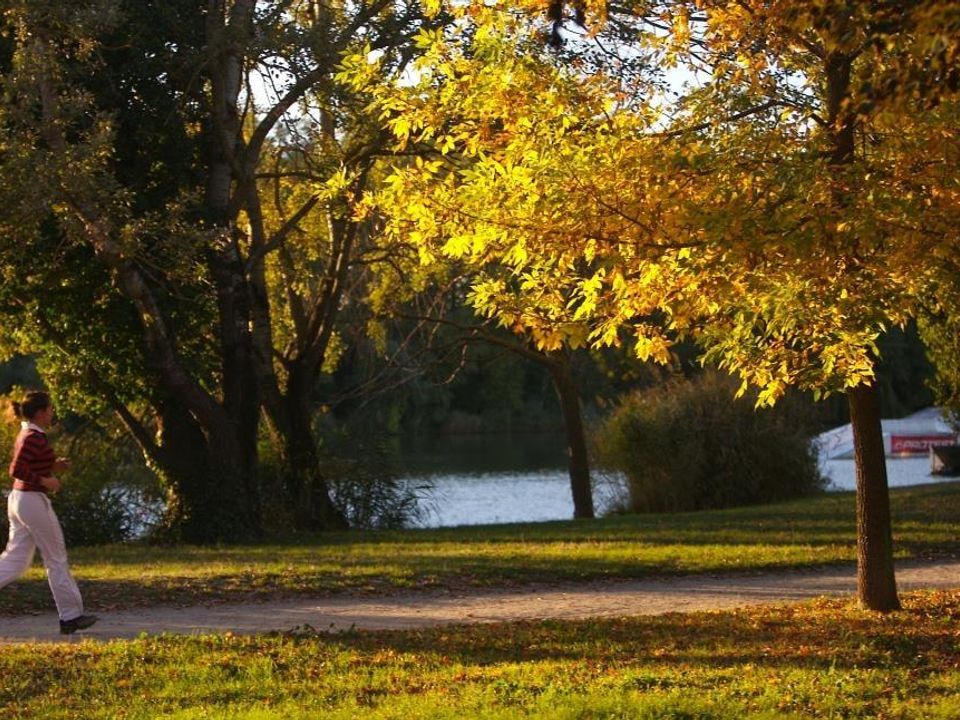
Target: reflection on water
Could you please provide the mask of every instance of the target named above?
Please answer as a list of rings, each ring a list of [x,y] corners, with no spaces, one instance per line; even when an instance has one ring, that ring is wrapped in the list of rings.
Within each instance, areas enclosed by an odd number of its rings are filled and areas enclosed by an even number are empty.
[[[564,520],[573,518],[573,506],[569,476],[564,469],[515,473],[449,474],[434,475],[424,478],[431,488],[421,505],[425,512],[421,526],[428,527]],[[621,488],[616,480],[604,478],[601,482],[595,482],[594,499],[597,514],[602,515],[619,497]]]
[[[521,473],[447,474],[434,475],[427,478],[430,485],[428,496],[422,503],[426,511],[422,525],[428,527],[519,522],[544,521],[571,517],[573,510],[568,475],[563,471],[554,470]]]
[[[402,441],[398,455],[405,477],[413,483],[429,486],[420,504],[423,511],[421,525],[427,527],[556,520],[572,518],[573,508],[569,480],[566,470],[565,440],[562,433],[525,433],[521,434],[465,434],[436,437],[407,438]]]
[[[473,475],[488,473],[512,473],[562,469],[566,467],[566,443],[562,433],[481,434],[477,433],[440,436],[422,436],[401,438],[396,449],[397,461],[404,475],[417,476],[442,474]]]

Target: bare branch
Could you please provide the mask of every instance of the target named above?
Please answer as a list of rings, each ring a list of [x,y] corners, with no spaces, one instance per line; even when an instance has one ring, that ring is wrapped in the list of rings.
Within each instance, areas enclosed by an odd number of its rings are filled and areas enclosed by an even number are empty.
[[[319,201],[319,196],[313,195],[277,231],[258,249],[250,254],[246,262],[246,271],[249,272],[254,266],[265,258],[268,254],[277,249],[284,243],[287,237],[298,225],[300,221],[310,213]]]

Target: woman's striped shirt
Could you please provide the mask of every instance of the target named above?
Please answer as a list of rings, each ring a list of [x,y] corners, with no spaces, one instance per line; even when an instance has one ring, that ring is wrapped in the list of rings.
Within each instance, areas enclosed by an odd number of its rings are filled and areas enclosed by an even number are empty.
[[[9,467],[9,474],[14,480],[13,488],[17,490],[47,493],[40,480],[52,474],[56,456],[44,433],[32,427],[26,427],[21,430],[15,441],[13,457]]]

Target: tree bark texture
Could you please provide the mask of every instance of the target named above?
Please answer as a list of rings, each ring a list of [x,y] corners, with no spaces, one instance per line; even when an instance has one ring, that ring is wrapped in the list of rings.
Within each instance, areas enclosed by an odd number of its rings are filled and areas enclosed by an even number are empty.
[[[887,478],[881,423],[879,393],[876,384],[858,386],[847,392],[853,430],[856,470],[857,555],[858,559],[857,586],[858,600],[863,607],[880,612],[889,612],[900,608],[896,586],[893,559],[893,547]]]
[[[347,527],[346,517],[332,502],[327,484],[320,467],[318,449],[311,422],[311,405],[309,392],[299,390],[301,385],[312,388],[316,381],[313,375],[301,382],[296,375],[291,374],[288,392],[284,399],[283,408],[285,420],[281,433],[284,446],[284,468],[288,498],[294,503],[293,513],[301,529],[316,530],[343,529]]]
[[[574,518],[595,518],[588,455],[579,392],[569,355],[562,353],[557,353],[549,356],[550,360],[548,366],[561,407],[567,440],[570,482],[574,506]]]
[[[202,427],[183,406],[174,401],[166,405],[162,411],[157,443],[150,455],[153,467],[163,479],[167,492],[167,504],[163,530],[172,540],[202,543],[244,541],[258,538],[260,529],[259,504],[251,499],[258,496],[251,491],[250,465],[243,460],[246,454],[235,445],[232,433],[221,439],[207,437]]]

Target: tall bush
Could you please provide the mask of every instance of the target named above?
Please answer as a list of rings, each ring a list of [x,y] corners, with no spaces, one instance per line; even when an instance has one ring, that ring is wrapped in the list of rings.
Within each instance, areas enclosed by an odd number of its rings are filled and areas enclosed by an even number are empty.
[[[816,452],[810,441],[814,426],[813,414],[809,406],[791,397],[771,409],[754,409],[754,397],[734,398],[738,384],[731,378],[711,371],[690,380],[680,380],[627,396],[594,433],[594,448],[600,468],[622,473],[627,479],[628,509],[635,512],[686,511],[772,502],[821,491],[825,483],[819,472]]]

